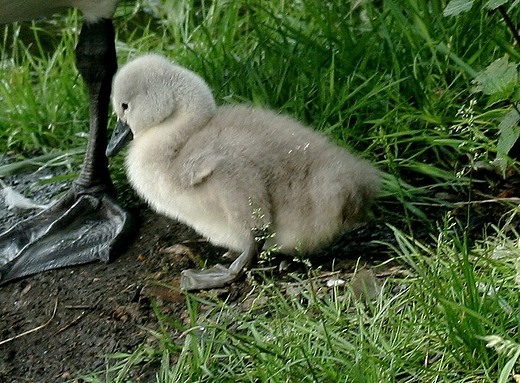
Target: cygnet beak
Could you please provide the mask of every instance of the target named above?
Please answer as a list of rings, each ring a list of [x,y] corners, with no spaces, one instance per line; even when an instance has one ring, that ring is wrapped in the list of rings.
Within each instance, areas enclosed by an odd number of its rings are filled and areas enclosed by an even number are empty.
[[[128,124],[119,119],[118,120],[109,143],[108,143],[106,151],[106,157],[112,157],[117,155],[124,146],[133,139],[133,134]]]

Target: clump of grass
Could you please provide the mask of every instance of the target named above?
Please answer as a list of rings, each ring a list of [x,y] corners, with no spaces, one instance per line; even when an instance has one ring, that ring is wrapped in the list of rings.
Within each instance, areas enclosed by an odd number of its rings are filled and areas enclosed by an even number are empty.
[[[4,26],[4,39],[0,51],[2,58],[0,80],[0,97],[3,106],[0,118],[0,140],[4,152],[9,151],[24,154],[34,153],[41,154],[54,150],[66,150],[86,144],[85,135],[88,131],[88,104],[85,90],[74,64],[74,49],[79,22],[76,12],[72,12],[69,17],[56,19],[57,23],[34,22]],[[45,32],[50,26],[56,35]]]
[[[397,198],[402,207],[400,214],[427,219],[417,202],[428,203],[437,191],[447,190],[457,194],[468,187],[469,178],[456,177],[468,169],[468,156],[480,161],[495,157],[497,150],[493,139],[498,130],[493,125],[500,113],[484,113],[478,102],[473,106],[475,122],[471,130],[460,129],[458,110],[476,96],[470,93],[472,77],[494,58],[511,49],[507,42],[507,29],[501,28],[501,18],[492,18],[477,8],[456,18],[442,18],[442,1],[426,2],[408,0],[401,3],[387,2],[380,4],[308,0],[299,3],[219,0],[210,3],[187,0],[174,2],[143,0],[135,3],[123,2],[116,13],[117,48],[120,63],[143,52],[158,51],[201,74],[213,89],[220,103],[246,102],[269,107],[292,115],[329,135],[339,144],[351,147],[377,163],[385,171],[391,174],[388,195]],[[1,144],[4,150],[23,155],[84,146],[87,128],[87,100],[82,82],[75,68],[73,51],[80,26],[77,13],[71,12],[68,17],[54,19],[53,33],[44,32],[49,27],[41,22],[29,24],[31,38],[20,39],[19,35],[29,25],[7,27],[2,46],[3,67],[0,92],[5,109],[0,118]]]
[[[470,246],[465,227],[453,219],[447,218],[444,225],[439,231],[435,246],[430,247],[412,240],[396,230],[399,247],[396,251],[402,261],[416,273],[419,283],[413,293],[421,310],[429,311],[431,317],[430,324],[438,342],[444,342],[443,357],[452,362],[455,369],[463,371],[468,368],[467,374],[475,374],[469,371],[480,371],[483,376],[498,375],[497,371],[505,368],[503,355],[498,357],[486,349],[485,340],[491,335],[500,335],[506,339],[511,336],[515,338],[520,313],[518,309],[518,233],[513,234],[514,239],[503,233],[507,225],[497,228],[474,246]],[[517,207],[510,214],[511,219],[517,215]],[[495,381],[492,377],[489,381]]]
[[[122,52],[130,57],[149,50],[162,52],[199,73],[208,81],[220,102],[246,102],[269,107],[292,115],[329,135],[341,145],[349,146],[376,161],[383,170],[391,174],[386,194],[398,199],[402,207],[399,214],[428,221],[420,204],[434,203],[435,196],[440,190],[461,195],[475,179],[469,176],[475,163],[489,163],[496,155],[496,123],[502,114],[485,112],[478,102],[472,106],[473,119],[470,126],[459,113],[464,105],[469,106],[474,98],[471,82],[477,71],[502,52],[487,37],[489,27],[501,42],[507,38],[498,18],[488,19],[486,14],[476,9],[459,18],[442,18],[443,3],[407,1],[399,4],[389,2],[378,5],[361,3],[346,5],[341,1],[324,2],[307,0],[296,5],[282,2],[268,3],[253,0],[241,2],[218,1],[202,4],[187,0],[170,4],[166,1],[150,5],[157,18],[136,31],[123,27],[128,37],[119,36],[124,43]]]

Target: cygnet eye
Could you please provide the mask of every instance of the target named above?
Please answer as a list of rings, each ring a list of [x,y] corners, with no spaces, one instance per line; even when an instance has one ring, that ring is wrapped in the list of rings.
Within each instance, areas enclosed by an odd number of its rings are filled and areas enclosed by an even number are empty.
[[[128,103],[123,103],[121,104],[123,111],[126,111],[128,108]]]

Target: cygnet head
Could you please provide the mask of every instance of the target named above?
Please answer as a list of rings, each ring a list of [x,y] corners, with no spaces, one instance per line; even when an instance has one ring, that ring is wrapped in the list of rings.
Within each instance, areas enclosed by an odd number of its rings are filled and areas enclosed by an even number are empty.
[[[127,63],[116,73],[113,82],[112,98],[114,111],[118,119],[117,125],[107,151],[107,156],[114,156],[131,138],[137,138],[149,129],[162,123],[166,120],[175,125],[175,119],[180,122],[205,124],[214,114],[216,110],[215,102],[210,89],[203,79],[192,71],[174,64],[166,58],[157,54],[147,54]],[[123,136],[123,129],[126,129]]]

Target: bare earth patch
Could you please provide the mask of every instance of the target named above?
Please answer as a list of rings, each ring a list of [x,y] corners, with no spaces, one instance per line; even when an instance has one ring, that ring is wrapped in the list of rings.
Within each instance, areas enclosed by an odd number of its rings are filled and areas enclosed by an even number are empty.
[[[166,219],[150,214],[145,219],[142,230],[138,232],[136,241],[125,254],[110,264],[98,263],[46,272],[10,284],[0,289],[0,300],[2,304],[0,320],[0,341],[17,338],[0,345],[0,381],[19,382],[45,381],[50,382],[69,379],[78,374],[96,370],[103,370],[105,363],[104,355],[118,351],[133,351],[148,335],[140,326],[153,328],[156,320],[150,306],[150,297],[156,295],[168,300],[172,315],[181,320],[184,310],[184,297],[169,290],[167,296],[161,295],[163,289],[147,287],[148,281],[162,278],[166,282],[177,284],[174,277],[180,269],[189,265],[186,261],[165,256],[151,256],[159,247],[164,237],[171,233],[179,236],[179,241],[196,237],[193,232]]]

